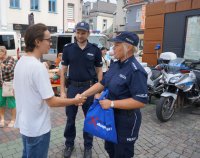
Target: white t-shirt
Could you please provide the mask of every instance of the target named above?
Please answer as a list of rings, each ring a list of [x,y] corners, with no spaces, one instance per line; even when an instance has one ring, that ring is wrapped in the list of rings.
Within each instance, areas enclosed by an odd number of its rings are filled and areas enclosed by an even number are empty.
[[[50,109],[44,99],[51,98],[54,94],[50,83],[49,76],[48,72],[46,68],[39,60],[34,57],[30,56],[22,56],[16,65],[14,72],[14,87],[16,103],[16,108],[17,114],[16,118],[15,127],[20,128],[20,133],[26,136],[31,137],[36,137],[45,134],[51,130],[50,113]]]

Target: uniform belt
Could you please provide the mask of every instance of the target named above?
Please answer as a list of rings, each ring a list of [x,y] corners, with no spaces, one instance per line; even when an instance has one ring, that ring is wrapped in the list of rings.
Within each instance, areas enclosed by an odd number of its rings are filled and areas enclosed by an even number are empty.
[[[95,83],[91,80],[86,81],[82,82],[72,81],[74,80],[69,80],[69,85],[73,85],[73,86],[77,87],[90,86],[94,84]]]

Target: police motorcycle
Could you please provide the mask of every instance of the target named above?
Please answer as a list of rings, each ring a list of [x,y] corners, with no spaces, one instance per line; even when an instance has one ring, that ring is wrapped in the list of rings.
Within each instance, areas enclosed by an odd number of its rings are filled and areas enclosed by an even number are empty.
[[[187,102],[191,104],[196,103],[200,103],[200,70],[196,69],[197,65],[199,65],[200,64],[200,60],[195,62],[194,61],[189,64],[186,64],[185,59],[181,58],[177,58],[177,59],[170,61],[168,65],[163,65],[163,70],[162,70],[165,89],[165,91],[161,94],[161,98],[156,106],[156,113],[157,117],[161,122],[165,122],[169,120],[170,120],[174,113],[176,108],[179,108],[184,106]]]
[[[160,49],[160,45],[158,43],[154,49],[156,52],[157,56],[158,64],[155,68],[145,67],[144,68],[148,75],[147,83],[148,89],[149,104],[150,102],[151,104],[151,98],[152,96],[159,97],[164,91],[164,86],[162,81],[163,75],[161,69],[160,64],[167,64],[172,60],[176,59],[177,57],[175,53],[171,52],[165,52],[161,53],[159,59],[158,56],[158,50]]]

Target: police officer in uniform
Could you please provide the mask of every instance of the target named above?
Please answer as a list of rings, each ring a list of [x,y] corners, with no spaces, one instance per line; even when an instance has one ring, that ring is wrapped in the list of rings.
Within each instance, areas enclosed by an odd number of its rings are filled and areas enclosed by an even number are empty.
[[[101,106],[105,109],[112,108],[114,109],[115,121],[116,128],[118,139],[118,145],[111,142],[105,142],[105,148],[111,158],[130,158],[134,156],[134,145],[137,139],[141,123],[141,115],[140,110],[148,100],[147,93],[147,74],[143,68],[138,62],[132,54],[137,51],[137,47],[139,39],[135,33],[126,31],[121,33],[110,41],[114,42],[114,57],[119,60],[115,62],[110,66],[109,71],[105,75],[103,79],[100,83],[97,83],[87,90],[79,95],[88,97],[97,93],[101,92],[104,88],[108,88],[109,92],[108,99],[100,101]]]
[[[87,89],[91,86],[96,82],[102,80],[102,58],[100,49],[96,45],[89,43],[87,39],[89,35],[89,24],[85,22],[79,22],[75,28],[75,34],[76,42],[65,46],[63,52],[62,62],[61,79],[61,97],[75,98],[76,94],[81,93]],[[64,157],[66,158],[70,157],[72,152],[74,148],[74,140],[76,136],[75,121],[76,116],[78,107],[74,105],[70,105],[66,110],[67,121],[64,133],[64,137],[66,138],[65,145],[66,147],[64,151]],[[85,132],[83,133],[84,141],[84,158],[92,158],[92,149],[91,151],[93,139],[92,135]],[[85,116],[90,106],[93,102],[93,96],[87,98],[86,102],[81,106]],[[66,75],[64,75],[68,72],[67,86],[65,83]],[[65,88],[67,88],[67,94],[66,96]]]

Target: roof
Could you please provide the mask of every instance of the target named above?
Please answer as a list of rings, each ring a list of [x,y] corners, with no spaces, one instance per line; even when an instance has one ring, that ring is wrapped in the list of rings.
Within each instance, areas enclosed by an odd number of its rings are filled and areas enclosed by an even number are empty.
[[[123,6],[123,8],[127,8],[131,6],[138,5],[142,5],[150,2],[153,0],[134,0],[130,1]]]
[[[116,6],[117,8],[116,4],[112,3],[108,3],[104,1],[97,1],[96,3],[95,1],[93,8],[90,12],[92,13],[93,12],[101,12],[105,13],[112,14],[116,11]]]

